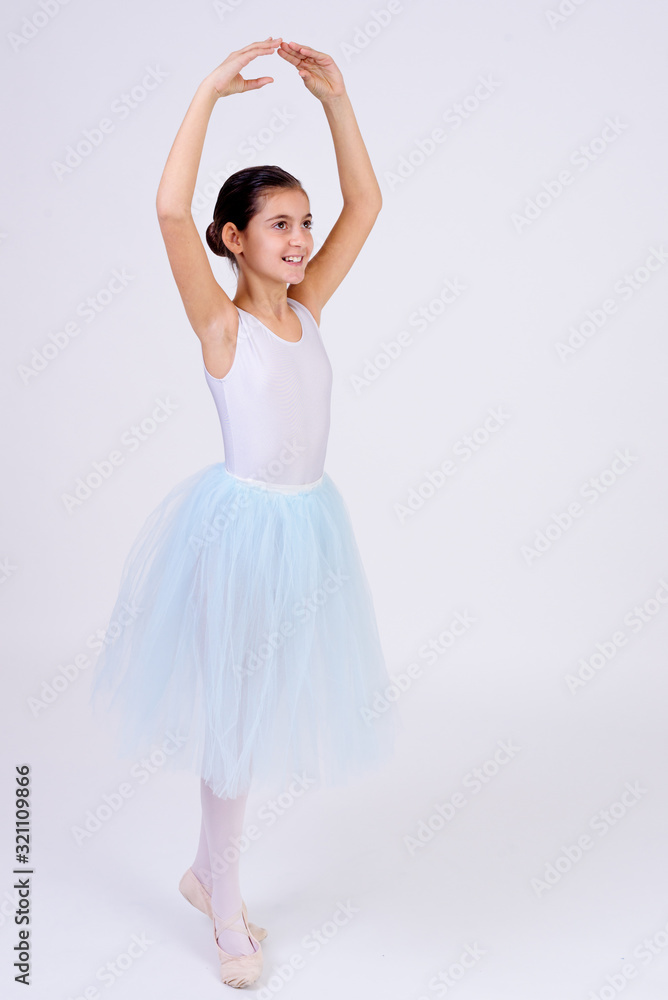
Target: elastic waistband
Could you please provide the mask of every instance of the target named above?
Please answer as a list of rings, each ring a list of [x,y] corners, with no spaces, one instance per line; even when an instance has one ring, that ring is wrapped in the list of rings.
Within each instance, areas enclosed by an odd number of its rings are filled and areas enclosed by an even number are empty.
[[[297,493],[311,490],[322,484],[324,477],[324,473],[319,479],[314,482],[303,484],[283,484],[271,483],[259,480],[237,476],[226,469],[228,474],[239,481],[271,491],[275,491],[285,493]]]

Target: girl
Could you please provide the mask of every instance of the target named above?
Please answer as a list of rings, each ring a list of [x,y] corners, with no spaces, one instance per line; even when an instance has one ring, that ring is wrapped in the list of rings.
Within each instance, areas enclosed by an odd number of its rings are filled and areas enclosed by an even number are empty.
[[[344,501],[323,467],[329,430],[332,371],[319,329],[321,310],[351,268],[381,209],[381,194],[340,73],[332,58],[311,48],[269,37],[233,52],[198,87],[169,154],[157,195],[157,212],[170,263],[190,324],[201,342],[204,372],[221,421],[225,459],[180,483],[150,516],[127,559],[112,620],[128,622],[109,636],[97,667],[95,692],[112,691],[126,751],[137,752],[166,736],[183,745],[183,756],[201,775],[202,822],[198,850],[179,887],[189,901],[212,918],[223,982],[242,988],[261,974],[264,930],[249,922],[239,886],[238,863],[229,862],[231,844],[239,843],[251,777],[274,789],[302,774],[334,784],[387,756],[394,744],[389,712],[376,721],[369,707],[388,682],[371,596]],[[247,167],[229,176],[220,191],[205,239],[214,253],[229,259],[238,281],[233,300],[216,281],[190,211],[208,121],[218,99],[265,87],[273,78],[243,79],[240,71],[255,58],[275,53],[296,68],[308,91],[322,103],[333,138],[343,199],[343,210],[320,250],[314,257],[309,200],[298,179],[276,166]]]

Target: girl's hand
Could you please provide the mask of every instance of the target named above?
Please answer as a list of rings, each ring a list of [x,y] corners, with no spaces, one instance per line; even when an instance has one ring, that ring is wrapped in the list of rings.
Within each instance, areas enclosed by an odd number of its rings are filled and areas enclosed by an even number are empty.
[[[266,40],[255,42],[233,52],[207,77],[207,81],[214,89],[218,97],[222,97],[255,89],[259,89],[268,83],[274,82],[272,77],[263,77],[251,79],[244,79],[239,71],[255,58],[273,53],[281,42],[281,38],[273,39],[270,35]]]
[[[321,101],[325,101],[329,98],[345,95],[345,87],[342,75],[331,56],[295,42],[286,43],[282,42],[277,52],[282,58],[296,66],[303,81],[308,90]]]

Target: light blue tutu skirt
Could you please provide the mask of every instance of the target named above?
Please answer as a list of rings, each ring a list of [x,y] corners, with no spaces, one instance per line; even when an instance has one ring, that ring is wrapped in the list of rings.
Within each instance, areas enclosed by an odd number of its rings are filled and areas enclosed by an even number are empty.
[[[327,472],[314,486],[279,488],[236,478],[219,462],[180,482],[149,516],[125,562],[118,596],[94,672],[93,705],[114,714],[122,753],[137,758],[169,739],[181,749],[167,761],[195,769],[220,797],[237,797],[254,784],[283,788],[296,772],[328,785],[344,783],[352,775],[384,762],[394,749],[397,724],[393,710],[379,714],[368,710],[389,685],[371,594],[344,501]]]

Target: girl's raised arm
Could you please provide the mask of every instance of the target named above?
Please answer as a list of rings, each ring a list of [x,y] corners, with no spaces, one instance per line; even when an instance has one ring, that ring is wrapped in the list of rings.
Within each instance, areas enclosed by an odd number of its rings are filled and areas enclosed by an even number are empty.
[[[382,206],[382,195],[347,93],[341,73],[331,56],[295,42],[281,44],[278,54],[296,67],[307,89],[321,101],[332,134],[343,201],[343,209],[320,249],[307,265],[303,282],[289,287],[288,294],[305,305],[316,317],[351,268],[376,220]]]
[[[172,145],[158,189],[156,203],[157,213],[171,268],[189,320],[196,334],[203,341],[219,333],[229,317],[230,327],[236,329],[236,311],[230,299],[215,279],[207,254],[192,217],[191,207],[206,131],[213,108],[219,98],[259,88],[274,80],[270,76],[245,80],[239,71],[254,58],[273,53],[282,40],[270,38],[258,41],[230,54],[224,62],[205,78],[198,88]]]

